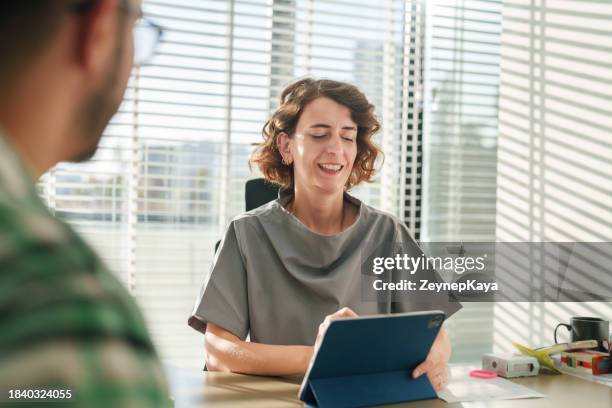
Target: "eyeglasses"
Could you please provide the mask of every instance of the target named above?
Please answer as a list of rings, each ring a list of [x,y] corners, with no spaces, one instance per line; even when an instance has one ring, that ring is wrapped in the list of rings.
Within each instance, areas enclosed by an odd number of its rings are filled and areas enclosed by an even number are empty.
[[[144,16],[137,20],[133,30],[134,44],[134,64],[139,66],[146,65],[154,55],[158,45],[163,35],[163,28]]]
[[[134,49],[134,64],[138,66],[146,65],[154,55],[157,47],[163,35],[163,28],[146,17],[142,15],[142,11],[131,6],[128,0],[121,1],[121,9],[130,14],[135,14],[139,16],[133,29]],[[81,13],[87,12],[96,2],[90,0],[74,4],[71,7],[74,12]]]

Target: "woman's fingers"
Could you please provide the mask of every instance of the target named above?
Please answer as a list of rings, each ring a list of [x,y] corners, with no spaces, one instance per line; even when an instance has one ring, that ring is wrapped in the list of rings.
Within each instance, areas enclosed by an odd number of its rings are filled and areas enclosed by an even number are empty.
[[[324,321],[320,324],[318,332],[317,341],[321,337],[331,322],[331,321],[336,319],[350,317],[354,317],[358,316],[353,310],[347,307],[343,307],[334,313],[325,317]]]
[[[341,317],[356,317],[357,315],[353,310],[348,307],[343,307],[332,315],[330,316]]]
[[[417,378],[424,374],[427,375],[430,382],[436,391],[438,391],[448,384],[448,367],[445,361],[435,357],[437,356],[430,354],[427,359],[420,364],[414,369],[412,374],[413,378]]]
[[[322,325],[327,326],[329,325],[331,321],[337,319],[337,318],[354,317],[358,316],[353,310],[347,307],[345,307],[341,309],[330,315],[326,316],[322,324]]]
[[[424,361],[415,368],[412,373],[412,377],[415,379],[426,373],[430,373],[429,372],[432,368],[432,364],[430,360],[427,359]]]

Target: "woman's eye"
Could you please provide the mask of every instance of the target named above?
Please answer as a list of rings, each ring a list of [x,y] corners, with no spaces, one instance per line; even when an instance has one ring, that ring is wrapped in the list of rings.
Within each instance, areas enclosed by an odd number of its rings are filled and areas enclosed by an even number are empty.
[[[351,137],[344,137],[342,138],[346,141],[352,142],[355,140]]]
[[[311,136],[314,138],[322,138],[326,136],[326,134],[312,134]]]

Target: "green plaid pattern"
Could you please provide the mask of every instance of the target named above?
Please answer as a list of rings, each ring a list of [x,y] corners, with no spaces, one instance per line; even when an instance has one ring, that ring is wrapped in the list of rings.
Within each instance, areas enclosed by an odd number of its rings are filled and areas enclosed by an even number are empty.
[[[86,243],[66,224],[52,216],[38,195],[31,177],[0,131],[0,407],[53,406],[51,402],[8,400],[8,389],[70,389],[72,400],[60,402],[56,406],[103,407],[166,407],[170,405],[164,373],[140,312],[125,288],[107,269]]]

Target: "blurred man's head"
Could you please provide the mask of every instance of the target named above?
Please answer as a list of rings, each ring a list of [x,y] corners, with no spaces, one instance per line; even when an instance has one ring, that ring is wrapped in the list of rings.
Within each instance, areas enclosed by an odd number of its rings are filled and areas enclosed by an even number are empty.
[[[9,133],[26,127],[26,121],[46,121],[48,125],[46,132],[36,135],[41,141],[47,136],[54,137],[56,142],[64,144],[55,154],[54,161],[68,160],[79,161],[91,157],[97,148],[102,132],[121,102],[133,63],[134,49],[132,32],[135,22],[141,15],[140,0],[11,0],[0,2],[0,89],[0,108],[5,114],[0,113],[0,122],[6,121]],[[30,157],[34,167],[42,167],[38,170],[42,171],[56,163],[45,163],[39,166],[38,152],[25,151],[24,155]],[[29,122],[28,129],[33,130],[33,124]],[[16,139],[25,137],[17,134]]]

